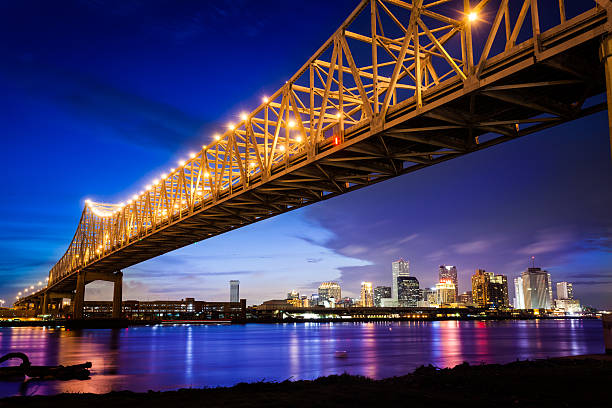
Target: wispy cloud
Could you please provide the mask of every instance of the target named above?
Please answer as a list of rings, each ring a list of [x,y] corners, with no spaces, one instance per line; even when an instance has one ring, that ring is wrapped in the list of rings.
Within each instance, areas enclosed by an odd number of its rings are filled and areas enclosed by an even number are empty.
[[[555,252],[571,247],[574,237],[569,231],[563,230],[548,229],[541,231],[536,234],[536,239],[530,244],[519,249],[517,253],[525,255],[537,255]]]
[[[489,249],[492,245],[490,241],[480,240],[458,244],[452,246],[453,251],[459,254],[474,254],[481,253]]]

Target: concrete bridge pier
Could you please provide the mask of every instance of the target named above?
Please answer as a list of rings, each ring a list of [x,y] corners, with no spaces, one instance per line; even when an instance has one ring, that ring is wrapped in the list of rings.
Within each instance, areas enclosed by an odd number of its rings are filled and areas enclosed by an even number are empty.
[[[89,272],[79,271],[77,277],[77,285],[73,300],[73,319],[82,319],[83,315],[84,301],[85,285],[91,282],[98,280],[106,281],[114,283],[113,297],[112,316],[114,318],[121,318],[122,306],[122,281],[123,273],[119,271],[112,273]]]

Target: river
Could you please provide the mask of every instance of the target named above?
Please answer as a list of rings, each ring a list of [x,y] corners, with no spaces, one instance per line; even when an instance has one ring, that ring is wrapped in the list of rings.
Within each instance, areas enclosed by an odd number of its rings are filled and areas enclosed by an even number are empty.
[[[36,327],[0,328],[0,354],[16,351],[25,352],[34,365],[79,364],[90,360],[93,364],[90,380],[56,381],[17,383],[0,382],[0,397],[15,395],[55,394],[61,392],[82,392],[105,393],[113,390],[156,391],[190,387],[227,386],[242,382],[308,379],[345,372],[376,378],[381,378],[406,374],[422,364],[433,364],[439,367],[450,367],[465,361],[472,363],[502,363],[522,359],[530,359],[603,352],[603,332],[600,320],[535,320],[531,321],[446,321],[424,322],[258,324],[237,325],[139,326],[122,329],[90,329],[76,330]]]

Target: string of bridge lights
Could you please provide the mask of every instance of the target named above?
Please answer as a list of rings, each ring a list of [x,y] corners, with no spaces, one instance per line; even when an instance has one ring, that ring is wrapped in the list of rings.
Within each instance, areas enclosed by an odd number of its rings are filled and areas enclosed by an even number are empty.
[[[89,199],[85,200],[86,205],[89,207],[93,214],[99,217],[109,217],[114,215],[121,211],[126,205],[130,205],[161,182],[167,178],[168,174],[162,173],[159,179],[153,179],[151,183],[146,185],[145,189],[134,195],[126,202],[121,202],[118,204],[105,204],[95,203]],[[465,18],[469,24],[477,21],[479,17],[476,11],[464,13]],[[205,153],[208,148],[216,146],[221,140],[221,136],[217,133],[213,135],[214,142],[212,146],[202,145],[201,153]],[[190,152],[188,160],[178,160],[179,169],[184,167],[189,159],[195,159],[198,154],[194,152]],[[237,124],[248,121],[249,115],[243,111],[240,115],[241,122]],[[288,128],[293,128],[297,125],[294,120],[290,120],[285,122]],[[234,131],[237,125],[229,121],[226,128],[230,131]],[[262,102],[267,105],[270,101],[267,96],[262,96]],[[302,143],[302,137],[299,135],[294,138],[296,143]],[[281,152],[285,152],[285,146],[281,144],[276,148]],[[338,121],[344,113],[344,112],[339,112],[334,116]],[[252,161],[249,166],[254,172],[256,164]],[[210,174],[207,170],[203,175],[205,179],[210,177]],[[177,168],[171,168],[169,174],[171,175],[177,171]],[[109,207],[109,210],[100,210],[97,206]],[[279,117],[279,123],[284,120]],[[335,143],[338,144],[338,138],[336,138]]]
[[[35,287],[35,285],[31,285],[18,292],[16,296],[16,300],[18,300],[22,298],[39,292],[43,289],[44,289],[43,282],[44,281],[39,281]],[[49,277],[45,278],[45,282],[48,282],[49,278],[47,278]],[[4,304],[2,300],[0,303]]]

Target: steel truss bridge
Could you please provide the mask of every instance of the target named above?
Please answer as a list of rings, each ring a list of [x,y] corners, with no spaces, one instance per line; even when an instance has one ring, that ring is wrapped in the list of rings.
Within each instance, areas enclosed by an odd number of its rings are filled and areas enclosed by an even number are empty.
[[[529,134],[606,109],[606,103],[589,103],[591,97],[610,91],[612,42],[606,37],[611,30],[612,2],[603,0],[363,0],[335,32],[282,87],[203,148],[123,204],[86,203],[75,234],[65,254],[50,271],[47,287],[17,300],[16,305],[36,305],[46,311],[51,299],[72,298],[75,318],[81,317],[85,283],[99,279],[115,281],[115,310],[121,310],[121,269],[176,249],[273,216]]]

